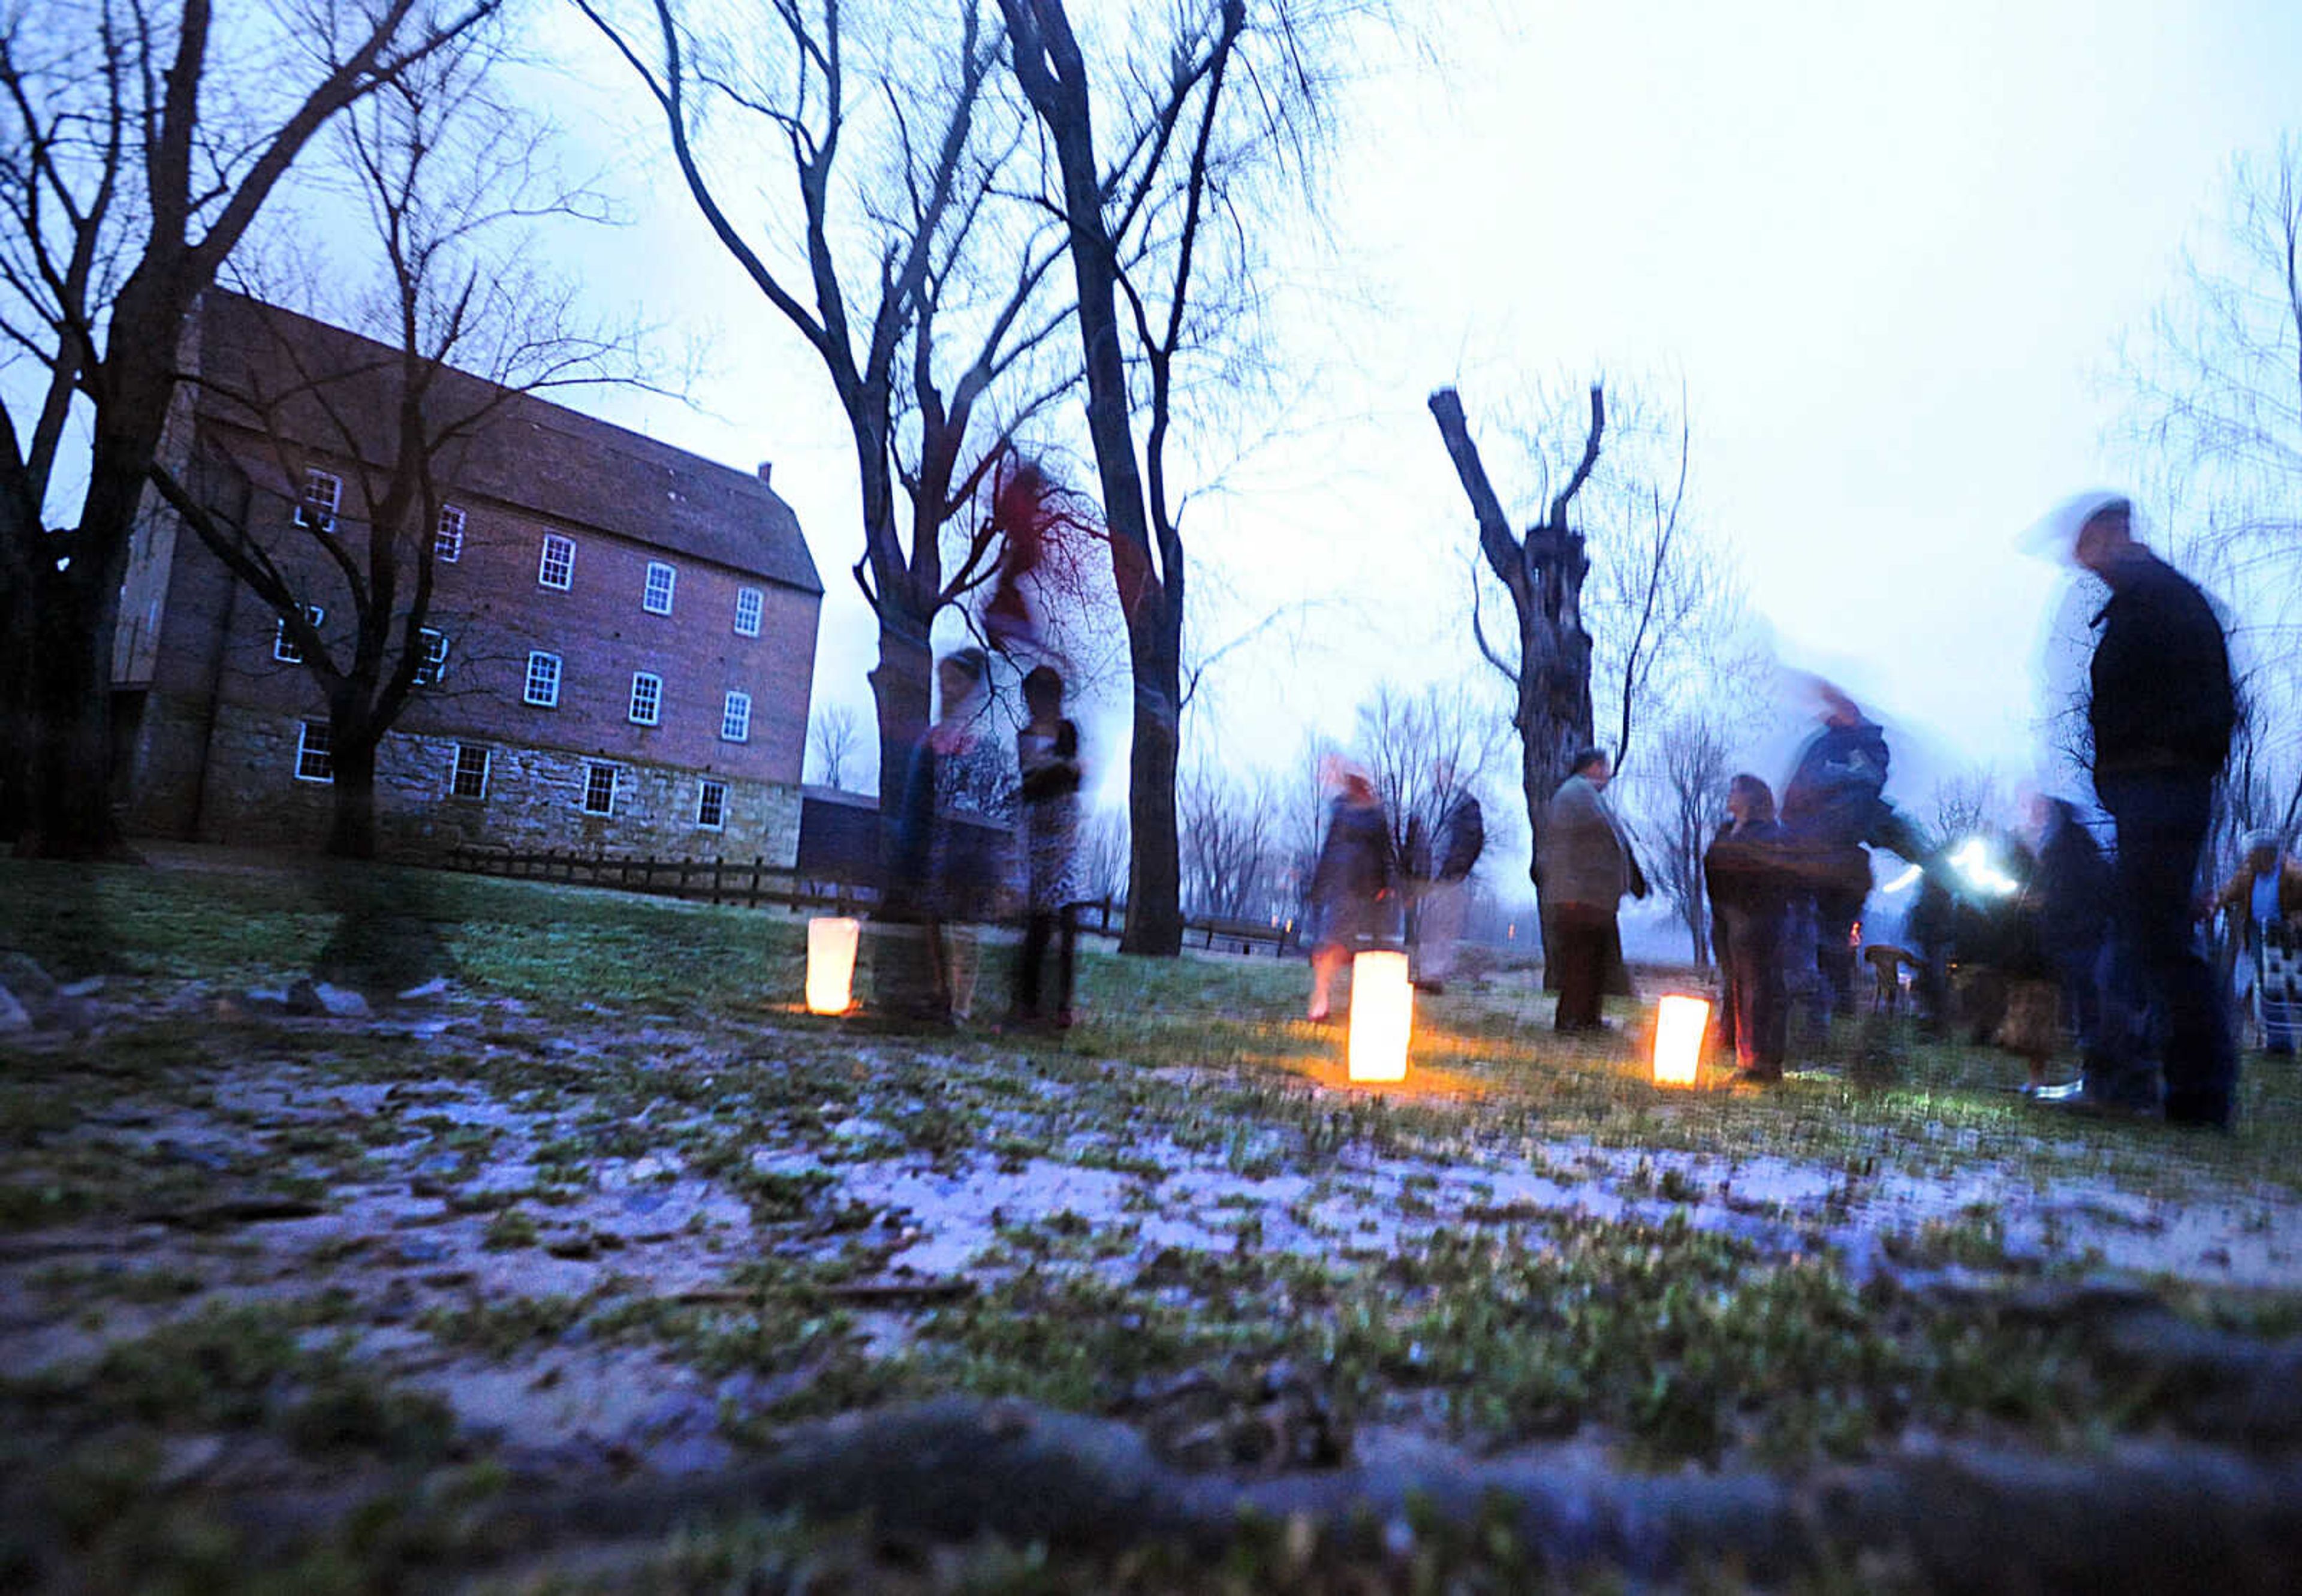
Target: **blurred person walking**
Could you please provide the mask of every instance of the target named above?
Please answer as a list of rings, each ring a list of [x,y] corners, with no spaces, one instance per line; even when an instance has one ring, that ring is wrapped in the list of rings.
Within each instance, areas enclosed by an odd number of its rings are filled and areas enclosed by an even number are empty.
[[[1306,1016],[1315,1023],[1329,1018],[1334,975],[1357,949],[1382,939],[1389,932],[1399,872],[1385,814],[1373,781],[1364,770],[1335,760],[1328,766],[1328,779],[1338,786],[1307,894],[1306,940],[1310,943],[1313,985]]]
[[[897,983],[890,1005],[900,1016],[949,1025],[969,1018],[980,961],[975,926],[996,916],[1005,874],[1005,825],[1013,806],[1014,780],[994,728],[988,658],[980,648],[966,647],[945,655],[936,666],[940,713],[913,752],[900,803],[890,883],[899,905],[921,925],[926,970]]]
[[[2063,553],[2108,587],[2110,598],[2091,623],[2099,634],[2090,664],[2088,712],[2096,793],[2114,822],[2114,962],[2125,972],[2107,988],[2102,1029],[2080,1089],[2068,1100],[2080,1105],[2146,1113],[2161,1111],[2170,1122],[2229,1129],[2238,1073],[2237,1054],[2212,967],[2193,944],[2191,906],[2211,815],[2213,785],[2225,761],[2238,712],[2222,627],[2204,592],[2133,536],[2131,503],[2121,494],[2089,493],[2064,502],[2043,525]],[[2127,980],[2147,994],[2156,1024],[2116,1001]],[[2143,1037],[2163,1037],[2155,1078]]]
[[[1416,986],[1424,993],[1438,996],[1452,975],[1469,894],[1468,879],[1484,849],[1485,840],[1483,809],[1474,794],[1455,785],[1453,767],[1442,760],[1433,770],[1434,787],[1449,796],[1424,849],[1417,851],[1410,841],[1410,854],[1423,880],[1417,896],[1412,947]]]
[[[1822,727],[1805,744],[1782,794],[1780,823],[1806,857],[1802,867],[1812,890],[1790,908],[1798,946],[1788,956],[1814,964],[1814,974],[1796,971],[1790,981],[1794,988],[1812,993],[1811,1018],[1818,1031],[1826,1031],[1831,1017],[1853,1012],[1857,959],[1853,936],[1873,882],[1867,845],[1879,845],[1915,863],[1924,853],[1905,821],[1882,796],[1892,760],[1884,731],[1835,685],[1818,679],[1813,685],[1821,701]]]
[[[1609,756],[1600,749],[1579,752],[1548,807],[1541,853],[1539,888],[1545,902],[1546,962],[1555,971],[1558,995],[1553,1028],[1565,1033],[1605,1029],[1600,1006],[1611,964],[1620,961],[1617,907],[1624,895],[1645,895],[1627,838],[1602,794],[1613,772]]]
[[[2032,891],[2037,901],[2038,935],[2060,995],[2063,1020],[2074,1037],[2082,1057],[2096,1046],[2101,1028],[2101,986],[2105,978],[2104,959],[2111,934],[2114,894],[2111,865],[2071,803],[2059,797],[2039,794],[2032,798],[2029,818],[2035,832]]]
[[[1012,1017],[1027,1026],[1049,1019],[1063,1029],[1072,1025],[1077,905],[1086,898],[1080,845],[1080,793],[1083,777],[1078,727],[1063,715],[1064,681],[1054,667],[1042,663],[1025,675],[1021,687],[1030,718],[1017,733],[1021,824],[1028,875],[1025,932],[1014,974]],[[1056,962],[1051,1014],[1044,1005],[1043,975],[1052,941]]]
[[[1785,856],[1789,835],[1777,820],[1774,796],[1761,777],[1745,772],[1732,778],[1728,796],[1729,822],[1704,854],[1704,878],[1716,916],[1716,940],[1726,988],[1722,1031],[1732,1037],[1739,1081],[1772,1085],[1783,1078],[1785,1042],[1785,930],[1796,886]]]
[[[2302,864],[2285,852],[2276,830],[2258,829],[2247,837],[2245,858],[2214,896],[2214,904],[2226,912],[2234,932],[2235,953],[2243,989],[2249,998],[2265,1051],[2281,1055],[2294,1054],[2302,1005],[2282,979],[2302,946]]]

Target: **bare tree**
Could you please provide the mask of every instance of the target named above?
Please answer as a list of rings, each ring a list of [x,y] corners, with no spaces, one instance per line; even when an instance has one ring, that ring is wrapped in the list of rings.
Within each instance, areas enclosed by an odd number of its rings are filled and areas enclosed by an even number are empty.
[[[1976,766],[1941,779],[1935,784],[1930,797],[1932,812],[1930,843],[1936,851],[1955,845],[1961,838],[1979,833],[2002,835],[2010,830],[2009,802],[1998,776],[1987,766]]]
[[[1087,423],[1097,465],[1115,584],[1128,634],[1133,692],[1130,806],[1132,850],[1127,951],[1171,956],[1181,946],[1180,876],[1176,805],[1187,572],[1181,524],[1186,498],[1171,480],[1170,453],[1188,357],[1222,345],[1254,298],[1247,284],[1256,228],[1239,199],[1275,158],[1301,172],[1321,116],[1323,13],[1308,0],[1178,0],[1164,33],[1138,32],[1122,60],[1089,66],[1063,0],[1002,0],[1015,78],[1051,144],[1058,187],[1049,203],[1067,225],[1087,387]],[[1209,292],[1227,277],[1233,292]]]
[[[1728,727],[1716,708],[1705,705],[1681,713],[1666,723],[1656,738],[1657,766],[1640,785],[1655,883],[1675,908],[1688,932],[1695,962],[1707,966],[1712,958],[1711,929],[1702,859],[1723,816],[1728,784],[1734,773]]]
[[[9,414],[0,430],[0,626],[13,651],[0,672],[20,851],[88,857],[117,844],[110,799],[110,682],[119,592],[152,464],[174,399],[179,337],[197,296],[214,281],[304,148],[334,116],[493,15],[500,0],[357,0],[270,11],[252,6],[220,25],[211,0],[13,0],[0,21],[0,201],[11,214],[0,234],[0,337],[39,374],[28,429]],[[77,408],[91,439],[78,515],[68,527],[43,528],[66,424]]]
[[[2218,226],[2184,249],[2181,282],[2155,313],[2146,335],[2121,349],[2120,369],[2130,399],[2123,441],[2176,514],[2172,552],[2217,589],[2229,604],[2232,651],[2242,673],[2254,744],[2247,780],[2269,784],[2286,826],[2302,818],[2302,137],[2288,136],[2266,155],[2241,156],[2232,163]],[[2255,797],[2232,794],[2224,808],[2256,808]]]
[[[855,711],[847,703],[833,701],[819,705],[811,734],[811,745],[817,760],[817,776],[824,785],[836,788],[844,787],[851,762],[860,752],[860,730]]]
[[[577,310],[573,285],[540,266],[531,223],[546,217],[598,216],[596,197],[558,179],[549,155],[549,130],[493,91],[497,49],[467,36],[407,69],[340,119],[342,161],[367,205],[380,266],[362,316],[379,340],[372,346],[253,304],[244,337],[212,340],[187,382],[201,389],[206,407],[265,441],[259,480],[226,443],[205,438],[189,480],[163,455],[149,470],[155,489],[214,555],[273,610],[328,707],[333,814],[326,851],[340,858],[372,859],[377,848],[374,790],[380,744],[419,692],[445,692],[451,633],[432,605],[441,536],[446,491],[473,443],[523,397],[576,384],[634,379],[633,333],[590,325]],[[312,449],[352,475],[349,502],[315,515],[298,505]],[[312,617],[325,613],[339,623],[323,630]]]
[[[1594,385],[1589,393],[1589,424],[1580,458],[1550,503],[1546,518],[1521,537],[1512,532],[1470,434],[1459,397],[1451,387],[1432,394],[1429,405],[1474,512],[1482,555],[1510,597],[1516,626],[1514,647],[1506,654],[1491,643],[1475,608],[1473,631],[1483,655],[1512,687],[1515,701],[1512,721],[1521,743],[1521,785],[1533,844],[1530,873],[1539,869],[1545,805],[1567,774],[1573,753],[1593,740],[1592,639],[1584,626],[1581,593],[1590,568],[1584,534],[1569,525],[1570,509],[1599,460],[1607,422],[1603,390]]]
[[[1386,682],[1379,685],[1373,698],[1359,707],[1354,750],[1371,773],[1392,831],[1393,846],[1404,853],[1413,824],[1419,819],[1426,836],[1432,834],[1458,794],[1477,794],[1511,733],[1508,718],[1459,684],[1441,682],[1409,695]]]
[[[673,0],[649,0],[629,27],[611,14],[611,0],[576,0],[656,102],[683,182],[722,246],[820,360],[851,433],[861,493],[863,551],[853,573],[879,625],[879,659],[870,676],[877,705],[881,794],[899,793],[909,752],[928,723],[930,635],[937,614],[988,582],[997,561],[990,517],[967,519],[955,553],[943,542],[1026,424],[1070,381],[1032,367],[1067,315],[1040,292],[1062,245],[1029,205],[1009,201],[1003,177],[1021,146],[1021,117],[986,91],[1004,40],[979,0],[944,0],[928,20],[889,12],[857,27],[837,0],[769,6],[753,36],[702,31]],[[743,184],[761,149],[774,152],[797,239],[746,234],[723,197]],[[735,117],[750,135],[710,139],[715,115]],[[713,150],[736,165],[715,169]]]
[[[1215,758],[1202,758],[1180,785],[1178,795],[1187,909],[1202,915],[1235,920],[1262,913],[1272,895],[1275,847],[1281,819],[1265,783],[1244,777]]]
[[[1104,809],[1090,812],[1081,822],[1080,847],[1088,889],[1098,902],[1125,903],[1130,854],[1124,811]]]

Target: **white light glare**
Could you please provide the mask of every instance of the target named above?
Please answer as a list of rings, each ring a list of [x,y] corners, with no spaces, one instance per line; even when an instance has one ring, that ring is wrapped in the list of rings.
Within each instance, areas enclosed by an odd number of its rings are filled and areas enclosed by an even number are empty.
[[[1906,890],[1916,884],[1923,875],[1922,866],[1911,864],[1892,881],[1884,885],[1880,889],[1885,894],[1897,894]]]
[[[1982,838],[1970,836],[1947,860],[1974,888],[1987,895],[1998,896],[2009,895],[2019,890],[2019,884],[1999,869],[1990,858]]]

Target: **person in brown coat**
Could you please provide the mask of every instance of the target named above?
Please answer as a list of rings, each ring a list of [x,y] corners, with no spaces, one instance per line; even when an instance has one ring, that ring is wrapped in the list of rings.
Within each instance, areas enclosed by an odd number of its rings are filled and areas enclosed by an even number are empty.
[[[1610,950],[1620,947],[1617,915],[1619,900],[1641,887],[1626,837],[1602,794],[1612,771],[1605,752],[1592,748],[1576,754],[1567,777],[1549,802],[1541,848],[1540,888],[1545,903],[1546,961],[1556,972],[1558,991],[1554,1029],[1567,1033],[1602,1029],[1601,1005]]]

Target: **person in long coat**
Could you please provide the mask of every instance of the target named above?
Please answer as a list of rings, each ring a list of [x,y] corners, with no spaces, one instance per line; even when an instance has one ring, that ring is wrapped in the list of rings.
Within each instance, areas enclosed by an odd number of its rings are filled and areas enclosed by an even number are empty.
[[[1383,938],[1390,930],[1398,869],[1383,806],[1369,777],[1356,767],[1338,766],[1332,774],[1340,785],[1310,884],[1307,911],[1313,982],[1306,1018],[1318,1022],[1329,1016],[1333,977],[1356,951]]]
[[[1546,962],[1554,970],[1558,991],[1553,1026],[1566,1034],[1605,1029],[1600,1010],[1611,957],[1620,946],[1617,913],[1620,899],[1634,890],[1634,869],[1627,839],[1602,794],[1613,772],[1606,752],[1592,748],[1578,753],[1547,808],[1538,867],[1547,938]]]
[[[1768,1085],[1782,1079],[1785,1046],[1785,924],[1797,886],[1785,858],[1789,836],[1776,819],[1773,794],[1762,779],[1748,772],[1733,777],[1727,800],[1731,823],[1712,844],[1703,858],[1706,884],[1718,915],[1717,939],[1726,989],[1725,1025],[1731,1029],[1740,1079]]]

